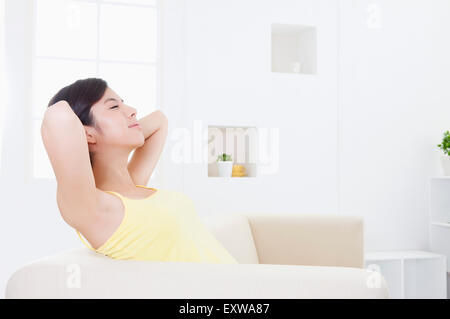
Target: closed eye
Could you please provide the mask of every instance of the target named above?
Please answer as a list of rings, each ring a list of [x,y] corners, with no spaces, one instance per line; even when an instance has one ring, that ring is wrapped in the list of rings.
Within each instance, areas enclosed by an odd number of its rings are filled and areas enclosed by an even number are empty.
[[[114,106],[109,109],[112,109],[118,107],[118,105]]]

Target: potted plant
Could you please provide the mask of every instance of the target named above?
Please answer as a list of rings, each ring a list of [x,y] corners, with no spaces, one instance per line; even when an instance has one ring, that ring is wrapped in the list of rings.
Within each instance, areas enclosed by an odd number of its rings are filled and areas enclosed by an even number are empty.
[[[437,146],[443,150],[444,154],[445,155],[441,155],[441,163],[444,173],[445,176],[450,175],[450,135],[449,131],[446,131],[443,136],[443,138],[442,143],[437,145]]]
[[[222,177],[231,177],[232,175],[233,162],[231,158],[231,155],[224,153],[220,155],[219,155],[217,159],[218,171],[219,176]]]

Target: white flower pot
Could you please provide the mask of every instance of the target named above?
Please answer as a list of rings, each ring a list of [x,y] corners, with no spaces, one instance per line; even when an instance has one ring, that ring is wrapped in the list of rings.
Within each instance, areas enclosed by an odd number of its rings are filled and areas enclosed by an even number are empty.
[[[446,155],[441,155],[441,163],[443,170],[445,176],[449,176],[450,174],[450,156]]]
[[[233,161],[217,161],[219,178],[220,177],[231,177],[232,175]]]

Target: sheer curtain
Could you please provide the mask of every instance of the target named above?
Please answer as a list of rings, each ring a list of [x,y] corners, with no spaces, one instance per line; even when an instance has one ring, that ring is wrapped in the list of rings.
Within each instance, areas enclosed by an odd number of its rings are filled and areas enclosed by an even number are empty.
[[[4,49],[5,49],[4,42],[4,24],[5,18],[4,14],[5,4],[4,0],[0,0],[0,155],[2,154],[3,148],[3,138],[4,122],[5,114],[4,110],[7,109],[5,105],[7,100],[6,91],[7,93],[5,79],[6,81],[5,70],[5,66],[4,62],[5,58]],[[0,160],[0,178],[3,174],[3,168]]]

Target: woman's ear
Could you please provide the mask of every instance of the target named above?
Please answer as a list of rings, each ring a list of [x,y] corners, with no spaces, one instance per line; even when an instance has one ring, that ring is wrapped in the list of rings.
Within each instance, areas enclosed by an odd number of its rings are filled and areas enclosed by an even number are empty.
[[[86,141],[87,139],[88,144],[96,144],[96,140],[94,132],[94,128],[84,125],[83,126],[85,131],[86,137]]]

